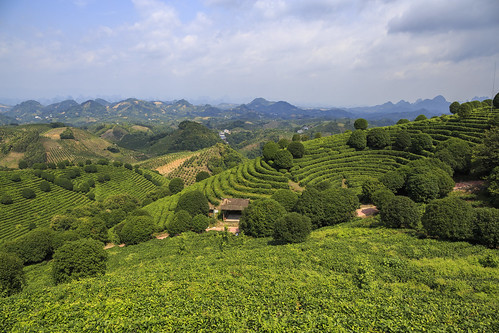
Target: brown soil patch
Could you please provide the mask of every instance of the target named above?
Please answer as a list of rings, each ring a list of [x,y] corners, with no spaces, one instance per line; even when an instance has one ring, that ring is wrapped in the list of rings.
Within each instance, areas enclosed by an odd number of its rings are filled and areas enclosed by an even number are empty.
[[[20,152],[18,152],[10,151],[6,156],[1,159],[0,164],[0,165],[11,168],[17,168],[18,166],[19,161],[24,157],[24,153]]]
[[[300,186],[299,184],[290,180],[289,179],[288,183],[291,189],[292,190],[296,192],[303,192],[305,188]]]
[[[193,156],[190,156],[186,157],[180,158],[167,164],[161,166],[155,169],[156,170],[162,175],[166,175],[170,173],[179,167],[183,163],[188,159],[192,157]]]
[[[164,233],[154,236],[158,239],[164,239],[168,237],[170,235],[167,233]]]
[[[365,218],[367,217],[374,216],[377,212],[378,214],[378,209],[373,205],[361,205],[359,209],[356,210],[357,217]]]
[[[60,140],[60,134],[68,127],[61,127],[59,128],[55,128],[43,133],[43,137],[44,136],[53,140]]]
[[[477,180],[473,181],[466,181],[455,183],[453,190],[454,191],[473,192],[481,189],[483,186],[485,182],[481,180]]]

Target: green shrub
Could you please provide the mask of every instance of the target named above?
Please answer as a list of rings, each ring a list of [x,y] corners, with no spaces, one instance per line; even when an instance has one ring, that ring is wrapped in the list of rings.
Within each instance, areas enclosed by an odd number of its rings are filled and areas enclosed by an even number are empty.
[[[371,197],[372,199],[372,203],[375,205],[378,210],[382,210],[386,203],[391,200],[395,197],[395,194],[389,189],[384,187],[379,189],[378,189],[373,193]]]
[[[381,215],[381,223],[387,227],[394,228],[418,228],[420,220],[420,214],[417,206],[414,201],[407,197],[403,196],[395,196],[391,199],[382,204]]]
[[[458,172],[465,173],[469,171],[471,163],[472,150],[469,144],[465,141],[458,138],[452,138],[450,139],[439,143],[436,147],[435,157],[439,159],[449,165],[453,170]]]
[[[70,179],[66,178],[67,177],[58,176],[57,178],[56,176],[54,183],[59,186],[68,190],[72,191],[73,189],[73,184]]]
[[[205,195],[199,190],[195,190],[182,194],[178,201],[177,206],[175,210],[177,212],[183,210],[187,211],[191,216],[195,216],[199,214],[207,215],[209,211],[209,203]]]
[[[328,226],[349,221],[351,219],[356,215],[356,210],[359,206],[359,201],[357,196],[353,190],[344,188],[332,188],[320,193],[323,198],[324,216],[325,217],[321,226]]]
[[[368,203],[372,203],[373,201],[372,194],[373,196],[374,192],[384,187],[384,184],[377,179],[375,178],[370,178],[365,180],[362,184],[362,198],[363,202]]]
[[[497,108],[495,109],[499,108],[499,93],[498,93],[494,96],[493,103],[494,108]]]
[[[292,154],[293,158],[302,158],[305,152],[305,148],[303,144],[301,142],[297,141],[293,141],[287,146],[287,150]]]
[[[45,180],[43,180],[40,184],[40,190],[44,192],[50,192],[51,190],[51,186],[49,182]]]
[[[125,163],[124,166],[126,169],[131,170],[133,169],[133,166],[129,163]]]
[[[169,189],[170,190],[173,195],[182,191],[184,187],[184,182],[182,178],[173,178],[168,185]]]
[[[20,169],[24,169],[28,168],[28,164],[27,161],[23,160],[20,160],[18,164],[18,168]]]
[[[278,143],[280,149],[286,149],[290,143],[289,139],[283,138],[279,140]]]
[[[422,223],[424,228],[429,235],[438,237],[442,239],[455,240],[467,240],[472,238],[473,234],[473,226],[472,226],[474,215],[471,205],[467,202],[455,197],[449,197],[442,199],[437,199],[432,201],[427,205],[426,210],[422,217]]]
[[[411,137],[411,151],[416,154],[422,154],[425,150],[428,151],[432,149],[433,145],[433,141],[430,135],[425,133],[419,133]]]
[[[99,241],[103,243],[106,243],[108,239],[108,231],[104,220],[98,217],[84,217],[77,220],[77,221],[73,227],[76,227],[76,231],[80,238],[91,238]]]
[[[4,194],[0,196],[0,203],[5,205],[12,204],[13,202],[13,201],[12,197],[8,194]]]
[[[181,210],[175,213],[172,220],[171,220],[166,229],[170,236],[174,236],[190,230],[192,217],[187,211]]]
[[[210,174],[206,171],[201,171],[196,174],[196,182],[199,182],[210,177]]]
[[[275,200],[283,206],[288,212],[292,211],[295,205],[298,200],[298,195],[294,192],[288,189],[280,189],[278,190],[272,194],[271,199]]]
[[[383,185],[389,189],[393,192],[396,193],[404,187],[405,183],[406,180],[404,175],[400,171],[396,170],[392,171],[390,171],[381,176],[379,180],[383,183]]]
[[[65,162],[58,162],[57,164],[57,168],[60,169],[66,169],[66,165],[67,166]]]
[[[415,121],[420,121],[427,120],[427,117],[423,114],[419,115],[415,118]]]
[[[474,240],[479,243],[490,247],[495,248],[499,247],[499,209],[491,208],[478,208],[473,210],[475,214],[474,223],[474,229],[473,227]]]
[[[102,165],[107,165],[109,164],[109,160],[104,158],[97,160],[97,164]]]
[[[68,230],[75,224],[77,220],[74,216],[68,215],[54,215],[51,219],[50,228],[56,231],[61,231]]]
[[[410,122],[410,120],[403,118],[401,119],[399,119],[396,124],[405,124]]]
[[[107,181],[110,181],[111,180],[111,176],[108,174],[99,174],[97,178],[97,181],[101,183],[103,183]]]
[[[104,275],[106,270],[107,254],[103,247],[101,242],[91,239],[79,239],[79,240],[68,242],[63,245],[55,252],[52,269],[52,275],[55,283],[58,284],[89,277]]]
[[[449,109],[450,113],[455,114],[457,113],[460,107],[460,103],[456,101],[455,101],[449,105]]]
[[[322,196],[320,191],[315,188],[311,188],[307,187],[302,193],[299,198],[295,206],[294,211],[295,211],[302,215],[309,217],[314,228],[320,227],[325,219],[324,210],[324,197]]]
[[[16,255],[9,253],[0,252],[0,297],[9,296],[22,290],[26,283],[23,268],[23,262]]]
[[[274,166],[278,169],[290,169],[293,165],[293,155],[287,150],[279,150],[275,153],[274,160]]]
[[[3,244],[3,251],[15,254],[22,260],[24,264],[31,264],[40,262],[51,257],[53,250],[52,243],[54,235],[54,231],[47,228],[37,228],[14,240]]]
[[[47,165],[44,163],[34,163],[32,167],[33,169],[38,170],[45,170],[47,169]]]
[[[21,192],[21,194],[24,198],[28,199],[32,199],[36,197],[36,195],[33,189],[29,188],[23,188]]]
[[[390,136],[388,131],[382,128],[375,128],[370,130],[367,134],[367,145],[372,148],[377,149],[382,149],[390,145]]]
[[[359,118],[355,120],[354,124],[354,128],[357,130],[366,130],[368,126],[368,122],[367,120],[362,118]]]
[[[60,139],[73,139],[75,138],[73,133],[71,129],[70,128],[66,128],[60,135]]]
[[[311,220],[307,217],[294,212],[288,213],[276,220],[274,227],[273,236],[274,240],[278,242],[289,243],[297,243],[304,242],[310,234],[311,230]]]
[[[199,233],[204,232],[209,225],[210,219],[207,215],[198,214],[193,217],[191,221],[191,230],[194,232]]]
[[[247,235],[257,237],[265,237],[272,236],[275,222],[286,213],[285,208],[276,201],[272,199],[259,199],[250,203],[248,207],[243,210],[240,222],[240,229]]]
[[[358,150],[362,150],[366,148],[367,144],[367,136],[364,130],[355,130],[350,136],[347,142],[348,145]]]
[[[80,235],[74,230],[66,230],[64,231],[55,232],[54,234],[53,243],[53,247],[54,251],[56,250],[66,243],[66,242],[73,241],[80,239]]]
[[[428,202],[435,199],[439,196],[439,187],[435,177],[430,174],[416,174],[409,177],[405,188],[409,197],[416,202]]]
[[[135,197],[126,193],[122,193],[124,194],[120,194],[107,197],[102,203],[103,207],[106,209],[113,210],[120,209],[126,212],[130,212],[138,208],[139,204],[139,200]]]
[[[152,235],[154,231],[154,221],[152,217],[148,216],[128,216],[119,235],[122,242],[128,245],[132,245],[140,243],[151,239]]]
[[[10,181],[16,182],[20,182],[21,180],[21,178],[19,174],[17,173],[13,173],[15,174],[12,174],[10,178],[12,180]]]
[[[410,133],[407,131],[403,130],[399,132],[398,132],[395,140],[394,147],[400,150],[404,150],[409,148],[410,146],[411,148],[412,141]]]
[[[280,149],[278,144],[272,141],[268,141],[263,147],[262,153],[265,160],[268,161],[272,160],[274,159],[276,154]]]

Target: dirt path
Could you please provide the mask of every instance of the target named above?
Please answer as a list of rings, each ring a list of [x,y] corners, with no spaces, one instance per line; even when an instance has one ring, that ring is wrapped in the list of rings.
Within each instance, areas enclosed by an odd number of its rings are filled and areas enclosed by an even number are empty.
[[[378,211],[378,209],[373,205],[361,205],[359,209],[356,210],[357,216],[363,218],[374,216]]]

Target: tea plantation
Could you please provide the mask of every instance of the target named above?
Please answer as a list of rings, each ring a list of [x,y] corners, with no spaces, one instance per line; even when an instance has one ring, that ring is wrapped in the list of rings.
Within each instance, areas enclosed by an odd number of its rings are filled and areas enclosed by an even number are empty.
[[[495,332],[499,331],[499,272],[497,251],[461,242],[452,243],[414,237],[410,231],[371,227],[369,219],[315,230],[307,242],[290,245],[273,245],[269,238],[253,239],[243,235],[236,236],[213,232],[199,235],[189,233],[179,237],[151,241],[134,246],[110,248],[107,273],[103,276],[54,286],[50,274],[52,263],[48,262],[26,267],[27,286],[22,292],[0,300],[0,331],[11,332],[37,331],[50,332],[213,331],[321,332],[352,331],[400,332],[404,331]]]

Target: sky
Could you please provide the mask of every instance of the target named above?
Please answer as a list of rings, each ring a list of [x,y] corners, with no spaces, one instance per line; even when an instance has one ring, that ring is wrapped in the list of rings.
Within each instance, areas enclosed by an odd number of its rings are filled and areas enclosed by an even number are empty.
[[[448,101],[463,101],[476,96],[491,96],[494,84],[494,63],[499,67],[499,0],[183,0],[0,0],[0,99],[20,100],[45,98],[90,97],[158,99],[166,101],[184,98],[194,102],[220,102],[247,103],[257,96],[276,101],[283,100],[302,106],[352,106],[381,104],[388,101],[411,101],[443,95]],[[499,74],[494,89],[499,91]]]

